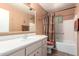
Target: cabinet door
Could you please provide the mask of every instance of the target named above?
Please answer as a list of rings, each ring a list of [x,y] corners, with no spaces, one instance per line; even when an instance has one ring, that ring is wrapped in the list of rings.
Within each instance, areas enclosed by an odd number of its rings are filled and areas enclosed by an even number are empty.
[[[37,41],[39,42],[36,42],[30,45],[26,48],[26,57],[28,55],[37,49],[41,46],[42,46],[42,41]]]
[[[36,55],[38,56],[42,56],[42,48],[41,46],[38,50],[37,48]]]
[[[14,53],[8,56],[25,56],[25,49],[23,49],[18,51],[17,51]]]
[[[35,51],[29,55],[27,56],[37,56],[37,51]]]
[[[42,54],[43,56],[47,56],[47,45],[46,44],[42,46]]]
[[[39,48],[29,55],[30,56],[42,56],[42,47]]]

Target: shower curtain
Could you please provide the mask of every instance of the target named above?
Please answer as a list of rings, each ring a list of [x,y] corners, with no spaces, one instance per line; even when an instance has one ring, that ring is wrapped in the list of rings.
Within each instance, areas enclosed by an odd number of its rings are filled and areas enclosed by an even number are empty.
[[[54,23],[53,22],[54,18],[54,14],[53,16],[51,15],[46,15],[44,18],[43,22],[44,26],[44,34],[48,36],[48,39],[46,40],[51,41],[53,42],[53,46],[56,47],[55,40],[54,27]]]
[[[43,22],[44,28],[44,34],[48,36],[48,39],[46,40],[49,40],[49,16],[47,14],[44,18]]]

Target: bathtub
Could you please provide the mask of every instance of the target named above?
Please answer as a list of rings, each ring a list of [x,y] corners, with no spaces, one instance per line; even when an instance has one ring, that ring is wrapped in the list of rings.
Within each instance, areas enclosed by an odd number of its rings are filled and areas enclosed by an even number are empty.
[[[59,51],[67,53],[73,55],[77,55],[77,49],[75,44],[62,42],[56,42],[56,49]]]
[[[63,31],[64,35],[63,33],[61,40],[63,41],[61,42],[56,41],[56,47],[58,51],[59,49],[59,51],[67,53],[73,55],[77,55],[77,32],[74,31],[74,20],[70,19],[72,20],[64,20],[63,23]],[[58,40],[60,39],[55,39]]]

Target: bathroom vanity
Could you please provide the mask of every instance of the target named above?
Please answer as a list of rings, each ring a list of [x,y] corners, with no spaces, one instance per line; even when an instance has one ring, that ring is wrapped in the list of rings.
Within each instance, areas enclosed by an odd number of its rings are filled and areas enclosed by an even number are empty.
[[[0,56],[43,56],[45,55],[46,57],[47,53],[47,36],[43,35],[36,35],[32,34],[28,36],[27,34],[30,33],[36,33],[36,11],[32,9],[31,11],[30,8],[30,7],[25,4],[22,4],[12,3],[10,4],[3,4],[4,6],[11,7],[9,8],[14,10],[10,11],[12,10],[8,10],[5,8],[0,9],[2,17],[0,17],[1,21],[0,26],[1,30],[0,28]],[[9,16],[11,16],[10,18],[9,20]]]
[[[32,35],[34,36],[24,37],[18,37],[14,39],[8,40],[0,41],[0,56],[46,56],[47,54],[47,36],[43,35]]]

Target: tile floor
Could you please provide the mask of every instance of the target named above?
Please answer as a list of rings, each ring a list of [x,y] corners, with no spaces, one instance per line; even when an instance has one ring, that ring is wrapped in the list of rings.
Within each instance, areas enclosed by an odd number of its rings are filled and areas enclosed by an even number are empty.
[[[66,53],[55,50],[52,50],[52,54],[48,54],[48,56],[73,56],[73,55]]]

